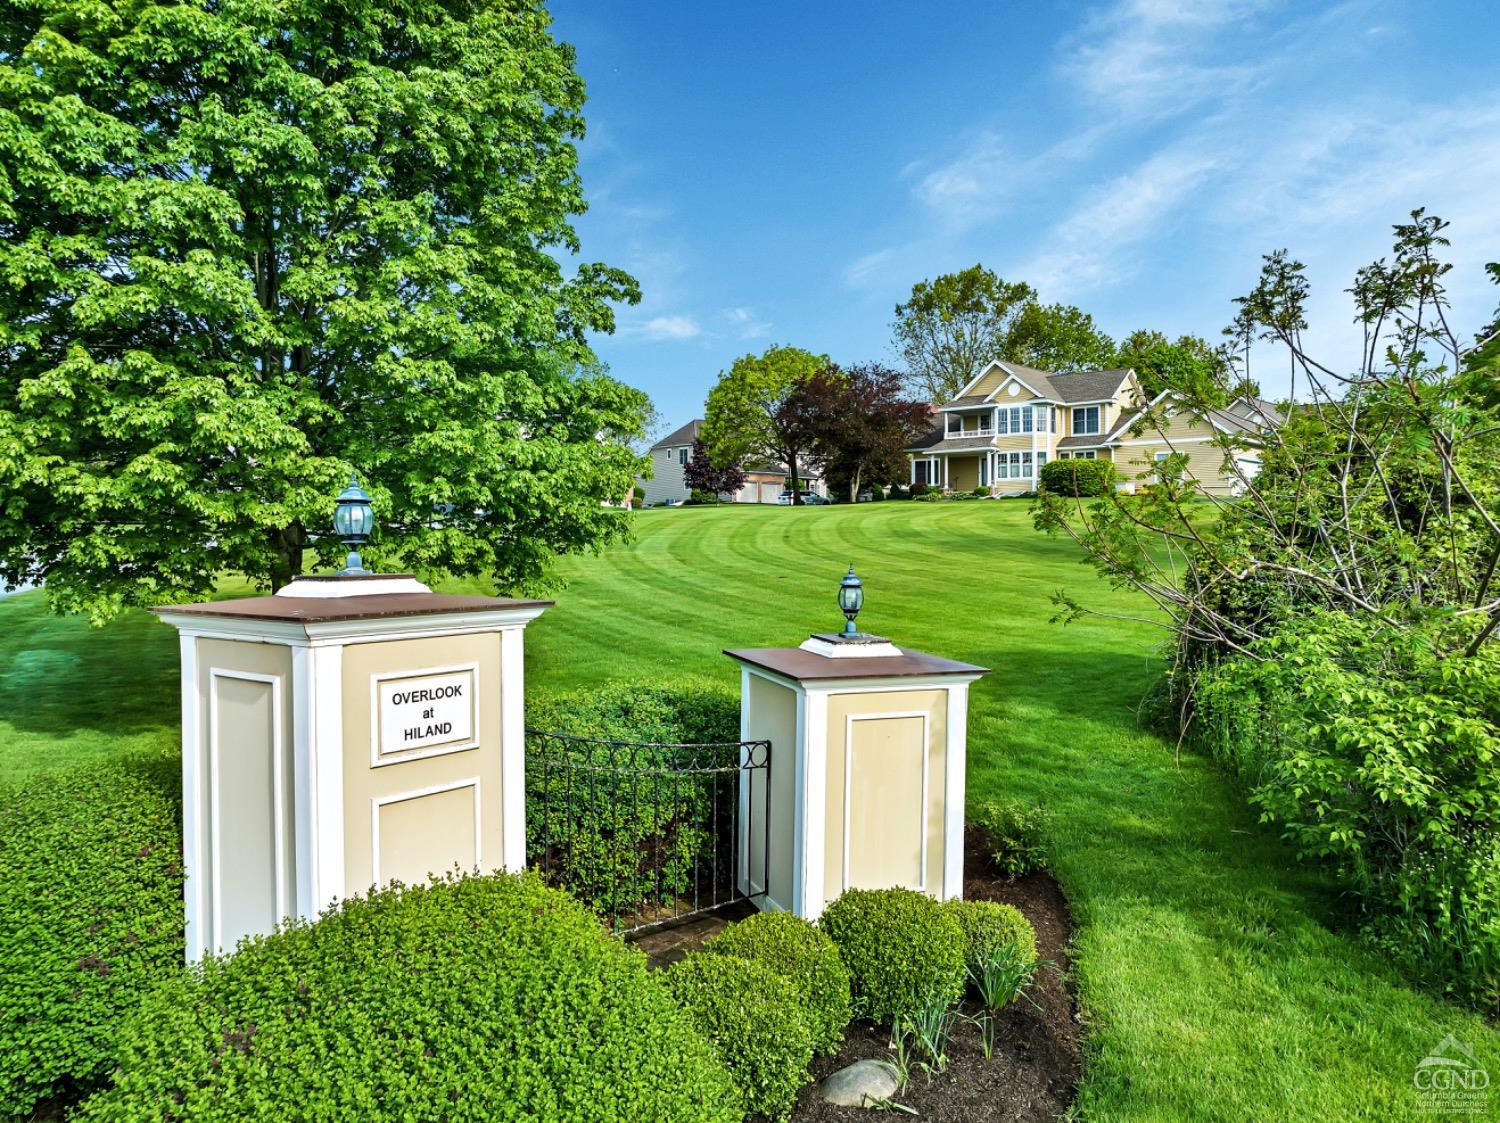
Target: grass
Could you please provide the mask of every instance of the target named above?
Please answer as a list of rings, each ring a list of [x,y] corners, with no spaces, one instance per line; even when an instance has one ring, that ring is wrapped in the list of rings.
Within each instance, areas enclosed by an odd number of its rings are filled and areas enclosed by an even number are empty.
[[[1176,762],[1170,745],[1137,727],[1135,707],[1156,674],[1160,632],[1146,625],[1102,618],[1055,626],[1048,596],[1061,587],[1100,610],[1139,612],[1137,600],[1095,579],[1069,544],[1033,533],[1023,503],[891,504],[847,508],[691,508],[641,513],[637,543],[562,563],[570,585],[528,632],[528,687],[549,692],[621,680],[707,675],[738,683],[722,647],[789,644],[838,624],[835,585],[852,559],[867,587],[861,625],[909,645],[994,668],[974,689],[970,713],[970,799],[994,796],[1044,802],[1052,813],[1054,864],[1077,919],[1076,982],[1089,1036],[1079,1113],[1090,1119],[1396,1119],[1417,1116],[1413,1068],[1449,1032],[1474,1047],[1479,1062],[1500,1074],[1500,1037],[1478,1017],[1403,984],[1388,966],[1343,930],[1333,890],[1254,820],[1235,784],[1209,762],[1188,754]],[[171,631],[136,612],[101,631],[46,616],[36,593],[0,601],[0,776],[123,749],[176,745],[176,646]]]

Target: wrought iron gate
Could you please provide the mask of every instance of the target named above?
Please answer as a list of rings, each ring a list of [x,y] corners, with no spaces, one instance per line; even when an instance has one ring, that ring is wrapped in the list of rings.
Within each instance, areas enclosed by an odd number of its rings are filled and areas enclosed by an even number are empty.
[[[769,844],[770,741],[688,744],[618,741],[527,730],[527,864],[552,883],[566,889],[596,908],[618,934],[666,924],[764,894]]]

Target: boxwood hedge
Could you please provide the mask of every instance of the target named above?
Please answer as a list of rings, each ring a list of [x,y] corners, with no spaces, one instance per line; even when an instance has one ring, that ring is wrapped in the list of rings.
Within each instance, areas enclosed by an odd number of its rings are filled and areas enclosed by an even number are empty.
[[[832,939],[852,977],[855,1012],[883,1024],[891,1024],[902,1015],[920,1007],[948,1006],[962,998],[965,982],[965,935],[953,915],[934,899],[913,890],[896,888],[879,890],[849,890],[827,907],[818,925]]]
[[[760,963],[786,978],[796,989],[818,1053],[832,1053],[838,1050],[851,1015],[851,977],[831,939],[806,920],[785,912],[763,912],[740,921],[706,943],[706,952],[736,956]]]
[[[692,952],[667,971],[669,987],[697,1030],[714,1044],[750,1110],[775,1117],[788,1114],[800,1089],[806,1082],[814,1049],[813,1034],[804,1015],[801,994],[793,983],[763,964],[731,955]]]
[[[1095,497],[1109,494],[1114,486],[1116,475],[1115,465],[1109,460],[1069,458],[1052,461],[1040,468],[1039,483],[1042,490],[1068,497]]]
[[[980,963],[1006,948],[1013,947],[1019,951],[1025,963],[1035,963],[1037,955],[1035,930],[1025,916],[1015,907],[1000,902],[954,899],[945,903],[944,908],[954,917],[963,933],[966,965],[971,969],[977,968]]]
[[[114,1064],[121,1025],[151,983],[180,971],[184,952],[177,765],[166,759],[133,757],[44,775],[0,793],[0,1117],[25,1113],[49,1094],[76,1094],[99,1082]]]
[[[115,1083],[83,1104],[82,1119],[124,1121],[319,1119],[664,1120],[724,1123],[741,1118],[739,1097],[712,1049],[692,1028],[659,980],[648,975],[644,955],[607,935],[587,908],[529,875],[494,875],[388,889],[347,901],[313,925],[295,923],[157,987],[126,1026]]]

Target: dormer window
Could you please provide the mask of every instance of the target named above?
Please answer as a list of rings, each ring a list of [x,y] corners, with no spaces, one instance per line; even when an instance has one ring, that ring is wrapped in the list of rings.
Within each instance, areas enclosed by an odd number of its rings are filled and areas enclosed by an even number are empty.
[[[1072,409],[1073,427],[1072,431],[1074,435],[1096,435],[1101,432],[1100,421],[1100,406],[1088,406],[1086,407],[1076,407]]]

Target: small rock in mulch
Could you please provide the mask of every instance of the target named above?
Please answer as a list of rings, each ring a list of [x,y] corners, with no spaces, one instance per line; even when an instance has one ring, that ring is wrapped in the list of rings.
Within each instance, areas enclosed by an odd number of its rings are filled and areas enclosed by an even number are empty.
[[[890,1099],[898,1090],[896,1066],[884,1061],[865,1059],[841,1069],[824,1078],[819,1087],[819,1094],[824,1101],[837,1106],[862,1107]]]

